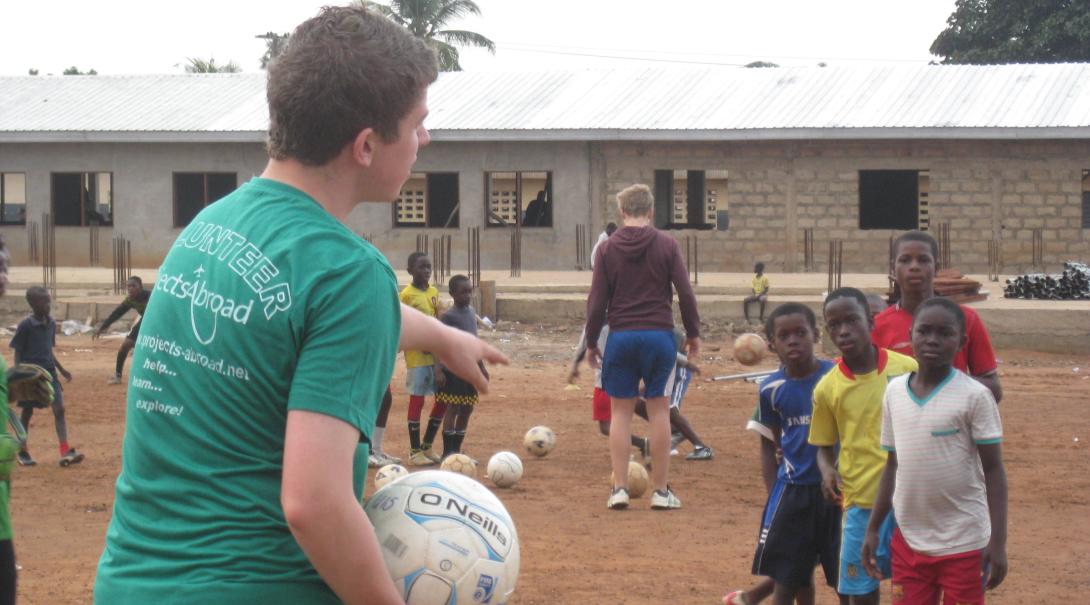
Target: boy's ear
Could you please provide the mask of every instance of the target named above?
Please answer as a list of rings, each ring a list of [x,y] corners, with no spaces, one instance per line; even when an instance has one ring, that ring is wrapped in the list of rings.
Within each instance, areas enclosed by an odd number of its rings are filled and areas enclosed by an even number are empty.
[[[375,141],[378,134],[371,128],[365,128],[358,133],[351,143],[351,153],[353,161],[363,167],[370,167],[374,159],[375,147]]]
[[[965,347],[968,342],[969,338],[967,334],[968,333],[963,332],[961,335],[959,346],[959,351]]]

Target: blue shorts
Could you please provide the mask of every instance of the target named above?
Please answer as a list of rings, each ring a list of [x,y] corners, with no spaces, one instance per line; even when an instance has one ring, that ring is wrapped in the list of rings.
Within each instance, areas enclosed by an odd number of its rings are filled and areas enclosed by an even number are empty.
[[[611,397],[624,399],[637,398],[640,394],[639,386],[642,380],[645,387],[643,395],[647,398],[663,397],[666,393],[666,385],[676,365],[676,348],[672,330],[634,330],[630,331],[610,331],[603,357],[602,380],[603,388]]]
[[[846,595],[866,595],[879,589],[879,581],[869,576],[862,565],[861,550],[872,509],[850,506],[843,512],[839,583],[836,592]],[[877,555],[879,569],[885,579],[891,577],[891,555],[890,546],[895,523],[892,511],[883,522],[879,532],[879,543]]]
[[[406,374],[406,387],[410,396],[431,396],[436,393],[435,372],[435,366],[431,365],[412,368],[408,368]]]

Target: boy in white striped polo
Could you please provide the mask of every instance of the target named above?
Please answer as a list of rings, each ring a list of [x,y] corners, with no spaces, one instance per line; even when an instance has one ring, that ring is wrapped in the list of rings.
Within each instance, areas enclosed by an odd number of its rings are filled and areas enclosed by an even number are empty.
[[[955,302],[936,297],[925,301],[916,312],[911,334],[919,371],[893,380],[885,390],[881,444],[889,453],[861,555],[868,573],[877,573],[873,557],[878,541],[878,520],[893,506],[898,527],[892,541],[893,603],[897,605],[938,605],[941,593],[944,603],[984,604],[984,589],[999,586],[1006,574],[1007,482],[1001,454],[1002,429],[997,404],[989,389],[952,366],[953,359],[965,340],[965,315]]]

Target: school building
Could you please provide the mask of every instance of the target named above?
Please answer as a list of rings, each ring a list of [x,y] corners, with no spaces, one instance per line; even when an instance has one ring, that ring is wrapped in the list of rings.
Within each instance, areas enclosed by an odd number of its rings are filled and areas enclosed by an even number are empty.
[[[612,196],[631,182],[647,183],[656,192],[656,223],[685,242],[697,242],[701,271],[747,271],[759,259],[773,271],[825,270],[827,242],[842,241],[844,271],[885,272],[890,237],[908,228],[948,231],[951,266],[979,274],[989,270],[989,248],[998,246],[1004,273],[1057,268],[1064,259],[1090,260],[1090,63],[1050,65],[659,69],[506,73],[464,72],[443,74],[429,92],[431,145],[423,150],[397,204],[365,204],[352,213],[349,226],[375,243],[398,268],[422,236],[451,235],[454,269],[465,269],[468,229],[479,227],[482,268],[503,269],[511,263],[512,237],[520,237],[522,270],[574,270],[607,220],[618,220]],[[115,236],[130,239],[135,267],[156,267],[181,229],[205,206],[261,172],[266,160],[263,144],[267,122],[264,73],[261,74],[0,77],[0,228],[18,264],[26,264],[33,245],[42,246],[45,214],[55,223],[56,260],[62,266],[110,265],[110,242]]]

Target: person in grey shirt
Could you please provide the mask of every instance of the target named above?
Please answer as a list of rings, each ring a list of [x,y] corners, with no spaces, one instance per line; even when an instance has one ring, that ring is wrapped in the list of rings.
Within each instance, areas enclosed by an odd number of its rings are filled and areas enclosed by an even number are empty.
[[[456,376],[440,364],[442,370],[437,376],[437,403],[447,406],[443,423],[443,458],[456,453],[461,453],[461,447],[464,440],[469,419],[478,400],[478,393],[472,385]],[[453,300],[453,306],[442,314],[440,321],[447,325],[477,336],[477,314],[471,305],[472,291],[472,283],[467,276],[459,274],[453,276],[449,282],[449,293]],[[481,369],[487,377],[488,372],[481,364]]]

